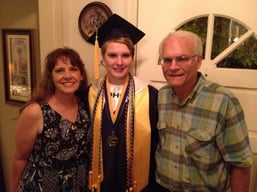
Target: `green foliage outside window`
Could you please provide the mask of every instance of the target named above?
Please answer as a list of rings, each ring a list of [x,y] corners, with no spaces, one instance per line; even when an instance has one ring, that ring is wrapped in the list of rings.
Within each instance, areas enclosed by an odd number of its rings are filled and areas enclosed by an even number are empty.
[[[200,36],[203,43],[203,48],[204,46],[203,53],[203,58],[205,54],[206,39],[207,33],[208,18],[206,17],[200,17],[202,18],[195,19],[186,23],[177,29],[180,30],[184,30],[193,32],[199,35]]]
[[[235,42],[243,35],[248,31],[244,26],[238,23],[233,20],[222,17],[215,17],[214,23],[214,27],[212,47],[211,59],[215,58],[218,55],[228,47]],[[241,45],[219,63],[218,62],[217,67],[234,68],[257,69],[257,39],[252,35],[248,40],[244,41]],[[184,24],[180,27],[178,29],[186,30],[194,32],[198,34],[202,38],[204,49],[206,44],[207,29],[208,21],[208,17],[202,17],[195,19]],[[205,54],[205,48],[204,51]]]

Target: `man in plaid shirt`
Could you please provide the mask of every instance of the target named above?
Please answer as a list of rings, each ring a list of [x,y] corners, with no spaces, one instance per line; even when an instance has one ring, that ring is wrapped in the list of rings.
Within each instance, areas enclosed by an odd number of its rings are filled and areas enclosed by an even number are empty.
[[[160,45],[160,59],[159,61],[162,66],[164,76],[168,83],[159,90],[158,101],[159,120],[158,125],[160,139],[158,148],[156,154],[157,168],[156,173],[157,183],[164,187],[169,191],[207,191],[224,192],[228,190],[244,192],[248,192],[249,188],[250,172],[250,168],[253,161],[253,155],[249,143],[247,128],[242,108],[238,100],[233,93],[226,88],[213,82],[207,81],[199,71],[202,61],[202,43],[200,37],[191,32],[185,31],[178,31],[168,35]]]

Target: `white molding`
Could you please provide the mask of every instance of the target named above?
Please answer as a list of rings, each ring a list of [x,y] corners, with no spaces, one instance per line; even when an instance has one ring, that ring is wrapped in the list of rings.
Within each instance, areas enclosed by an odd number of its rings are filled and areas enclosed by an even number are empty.
[[[45,56],[51,51],[56,48],[59,47],[63,46],[63,23],[62,0],[41,0],[43,1],[39,1],[39,28],[40,32],[39,36],[40,42],[40,54],[41,60],[40,58],[42,65],[44,62]]]

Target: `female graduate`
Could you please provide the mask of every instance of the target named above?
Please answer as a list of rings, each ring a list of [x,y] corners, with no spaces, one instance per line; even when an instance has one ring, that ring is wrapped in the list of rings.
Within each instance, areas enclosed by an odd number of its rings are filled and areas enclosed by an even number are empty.
[[[135,192],[144,191],[149,191],[150,187],[154,180],[154,154],[157,137],[156,123],[157,119],[157,90],[143,81],[131,75],[130,71],[134,57],[134,46],[145,34],[127,21],[114,13],[98,30],[95,34],[90,37],[88,41],[94,44],[97,37],[101,50],[102,64],[106,69],[106,75],[92,84],[89,89],[89,102],[92,121],[92,127],[90,136],[92,151],[90,179],[90,187],[92,191],[111,192],[122,192],[131,191]]]

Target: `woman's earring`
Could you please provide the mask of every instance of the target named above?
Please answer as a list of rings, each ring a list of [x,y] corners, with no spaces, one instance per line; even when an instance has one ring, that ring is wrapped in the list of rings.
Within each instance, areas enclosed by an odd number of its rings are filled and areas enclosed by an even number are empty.
[[[100,64],[103,66],[105,66],[104,61],[102,60],[100,60]]]

